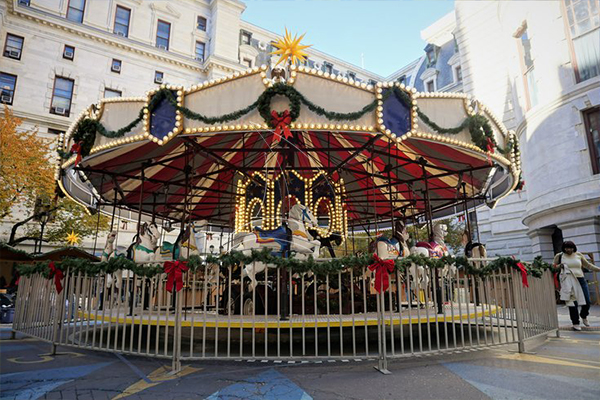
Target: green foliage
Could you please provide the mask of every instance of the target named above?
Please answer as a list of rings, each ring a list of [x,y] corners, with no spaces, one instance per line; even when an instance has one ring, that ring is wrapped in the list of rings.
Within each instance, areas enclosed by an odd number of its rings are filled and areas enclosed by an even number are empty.
[[[257,108],[263,120],[273,127],[270,103],[274,96],[286,96],[290,103],[290,112],[291,120],[294,121],[299,117],[301,104],[305,105],[311,111],[330,120],[341,121],[353,121],[376,109],[378,101],[374,100],[358,111],[346,113],[330,111],[313,103],[293,87],[279,81],[264,91],[255,102],[242,109],[219,116],[209,117],[193,111],[186,107],[178,105],[176,97],[170,89],[161,89],[153,95],[148,105],[140,110],[137,117],[127,125],[115,131],[109,131],[98,121],[87,118],[80,120],[72,137],[73,141],[81,144],[81,156],[87,156],[93,146],[97,133],[109,138],[116,138],[121,137],[130,131],[141,122],[145,111],[150,115],[164,98],[187,118],[209,124],[221,124],[238,119]],[[437,132],[443,134],[456,134],[468,128],[473,143],[483,150],[487,150],[488,139],[492,141],[499,151],[506,154],[505,150],[499,148],[494,138],[493,131],[489,122],[484,116],[478,115],[468,116],[459,126],[452,128],[443,128],[433,122],[417,106],[417,113],[424,122]],[[392,93],[407,107],[411,109],[412,103],[408,94],[399,88],[394,88],[383,93],[384,102]],[[60,148],[58,152],[61,158],[65,159],[71,156],[71,152],[64,152]]]
[[[69,233],[74,232],[82,239],[96,235],[97,227],[99,232],[103,232],[109,230],[110,218],[101,214],[98,221],[98,215],[91,215],[80,205],[67,198],[58,199],[57,210],[53,211],[51,219],[44,229],[44,239],[50,243],[63,244],[67,244],[66,238]],[[37,225],[30,225],[25,236],[36,237],[40,237],[40,227]]]
[[[208,264],[216,264],[226,268],[238,265],[246,265],[256,261],[273,265],[277,268],[284,268],[294,273],[303,273],[311,271],[316,274],[336,274],[349,269],[353,269],[359,273],[374,263],[373,255],[369,254],[354,256],[347,256],[322,262],[316,262],[311,256],[306,260],[299,260],[292,257],[284,258],[272,255],[270,250],[265,248],[259,251],[253,250],[250,255],[245,255],[240,252],[232,252],[217,256],[207,255],[205,262],[198,256],[190,257],[187,264],[192,272]],[[413,263],[430,268],[443,268],[448,265],[454,265],[460,270],[464,271],[468,274],[484,278],[507,267],[519,271],[519,260],[509,257],[499,257],[476,269],[465,257],[445,256],[439,259],[429,258],[419,255],[411,255],[406,257],[395,259],[395,271],[406,272]],[[163,272],[163,266],[157,263],[139,264],[123,257],[116,257],[104,262],[93,263],[88,260],[69,258],[59,262],[55,262],[55,266],[63,271],[77,274],[92,275],[113,273],[119,270],[129,270],[140,276],[151,277]],[[20,275],[27,276],[40,273],[47,277],[49,274],[48,261],[32,264],[22,264],[17,267]],[[534,262],[526,267],[528,275],[539,278],[546,269],[555,270],[538,256]]]

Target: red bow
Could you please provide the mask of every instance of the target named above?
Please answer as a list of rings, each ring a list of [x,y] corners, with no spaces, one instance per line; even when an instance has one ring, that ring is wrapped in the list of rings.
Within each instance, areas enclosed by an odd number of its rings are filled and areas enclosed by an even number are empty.
[[[393,273],[395,265],[394,260],[383,260],[376,255],[378,254],[372,254],[375,262],[368,267],[371,271],[376,270],[375,284],[375,288],[377,291],[379,293],[387,291],[389,284],[389,273]]]
[[[293,135],[289,129],[289,125],[292,121],[291,115],[290,115],[288,110],[286,110],[282,113],[279,113],[274,110],[271,112],[272,118],[271,125],[275,126],[275,130],[276,140],[280,140],[282,131],[283,131],[283,136],[287,139]]]
[[[49,277],[51,280],[54,276],[54,281],[57,293],[60,294],[63,289],[62,284],[62,280],[64,276],[62,270],[58,269],[55,265],[53,261],[51,261],[48,266],[50,270],[50,274]]]
[[[183,287],[183,282],[182,275],[183,277],[183,272],[188,270],[187,263],[179,261],[171,262],[173,261],[166,261],[164,264],[164,272],[168,275],[168,279],[166,284],[166,288],[167,292],[171,292],[175,283],[176,291],[179,292]]]
[[[488,152],[489,153],[494,154],[495,150],[495,145],[491,138],[489,137],[487,137],[487,150]],[[491,166],[492,164],[491,156],[488,154],[488,162]]]
[[[71,152],[75,153],[77,156],[75,160],[74,166],[77,166],[80,161],[81,161],[82,157],[81,151],[82,147],[82,141],[75,143],[72,145]]]
[[[517,265],[519,268],[521,272],[522,279],[522,283],[524,287],[529,287],[528,283],[527,272],[527,271],[524,265],[520,262],[518,262]]]

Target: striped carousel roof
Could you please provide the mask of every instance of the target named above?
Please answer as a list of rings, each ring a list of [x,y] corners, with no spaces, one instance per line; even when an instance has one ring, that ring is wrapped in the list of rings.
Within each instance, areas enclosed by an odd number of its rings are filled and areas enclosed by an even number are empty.
[[[292,68],[289,80],[283,82],[303,97],[296,119],[286,121],[290,131],[289,137],[275,128],[256,108],[224,124],[212,123],[196,116],[218,116],[234,112],[251,104],[273,85],[273,80],[266,77],[266,68],[249,70],[242,74],[186,89],[179,87],[166,87],[177,99],[177,107],[165,99],[143,113],[144,119],[118,139],[97,134],[88,154],[75,166],[75,156],[61,160],[57,177],[65,192],[87,206],[97,206],[110,213],[115,200],[119,207],[179,221],[185,216],[195,220],[205,219],[216,225],[232,226],[238,195],[237,184],[240,179],[255,179],[258,172],[270,179],[277,180],[293,169],[302,178],[310,179],[323,172],[333,184],[343,182],[345,207],[350,225],[365,226],[377,220],[384,221],[394,217],[425,214],[429,203],[433,213],[451,210],[466,198],[479,202],[486,201],[492,204],[515,187],[520,170],[517,146],[510,146],[510,152],[503,154],[474,146],[468,128],[451,135],[440,134],[430,127],[432,120],[439,126],[456,126],[471,115],[480,115],[486,118],[492,128],[495,142],[502,148],[515,139],[484,106],[461,94],[417,93],[398,84],[385,83],[372,87],[321,75],[317,71],[301,68]],[[152,101],[154,91],[143,98],[105,99],[82,114],[67,133],[63,146],[66,152],[72,147],[80,121],[88,119],[100,122],[105,129],[114,131],[126,125]],[[283,111],[294,107],[291,96],[279,93],[270,96],[270,110]],[[374,104],[371,110],[347,120],[332,119],[333,113],[350,113],[365,109],[367,104]],[[402,90],[411,103],[402,103],[399,96],[385,96],[390,90]],[[325,113],[310,107],[308,103],[333,111]]]

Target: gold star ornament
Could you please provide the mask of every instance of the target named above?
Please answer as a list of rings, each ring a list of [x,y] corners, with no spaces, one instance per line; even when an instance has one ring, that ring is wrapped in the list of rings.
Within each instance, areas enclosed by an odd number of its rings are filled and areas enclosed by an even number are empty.
[[[78,234],[73,231],[71,231],[71,233],[67,235],[66,240],[69,245],[74,246],[78,244],[79,244],[80,240],[81,240]]]
[[[276,65],[282,62],[287,62],[289,59],[293,65],[294,64],[305,61],[308,55],[304,50],[305,49],[311,47],[311,45],[303,45],[300,43],[305,35],[305,33],[299,37],[295,34],[293,38],[286,28],[284,37],[278,39],[276,43],[272,44],[278,49],[269,54],[274,55],[279,55],[280,58]]]

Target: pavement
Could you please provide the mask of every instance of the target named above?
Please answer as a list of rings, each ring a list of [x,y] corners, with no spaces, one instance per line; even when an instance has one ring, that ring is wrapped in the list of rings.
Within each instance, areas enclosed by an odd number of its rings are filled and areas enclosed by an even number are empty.
[[[205,361],[185,363],[181,372],[175,375],[170,374],[170,360],[149,358],[60,347],[57,355],[49,355],[50,345],[46,342],[20,335],[10,340],[10,325],[1,325],[0,330],[0,399],[7,399],[185,399],[275,399],[279,400],[342,399],[600,399],[600,331],[560,331],[560,338],[551,337],[528,353],[518,354],[512,346],[442,355],[392,360],[389,365],[392,375],[382,375],[373,369],[374,361],[339,360],[335,362],[290,363],[234,361],[225,362]],[[560,326],[570,327],[567,310],[558,305]],[[594,306],[589,321],[600,328],[600,306]]]

